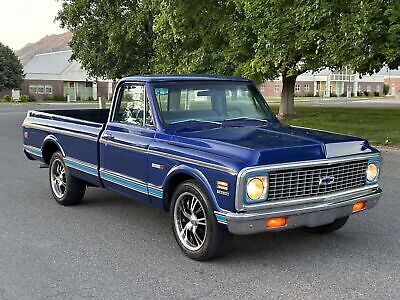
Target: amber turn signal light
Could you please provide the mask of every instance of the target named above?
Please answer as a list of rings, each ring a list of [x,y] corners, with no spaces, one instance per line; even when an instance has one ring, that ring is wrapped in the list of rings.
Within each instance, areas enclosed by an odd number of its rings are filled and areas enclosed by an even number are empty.
[[[266,221],[266,228],[276,228],[283,227],[287,225],[288,219],[287,217],[277,217],[275,218],[271,218]]]
[[[361,202],[356,202],[352,207],[352,211],[353,213],[361,211],[365,209],[367,205],[367,201],[359,201]]]

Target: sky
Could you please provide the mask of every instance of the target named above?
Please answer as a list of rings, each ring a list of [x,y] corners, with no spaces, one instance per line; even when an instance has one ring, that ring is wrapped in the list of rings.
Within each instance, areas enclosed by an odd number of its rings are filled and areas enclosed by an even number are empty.
[[[67,30],[59,28],[59,24],[53,22],[58,11],[61,7],[61,2],[54,0],[0,0],[0,9],[1,13],[0,22],[0,42],[10,47],[14,50],[18,50],[28,43],[36,42],[46,35],[65,32]]]

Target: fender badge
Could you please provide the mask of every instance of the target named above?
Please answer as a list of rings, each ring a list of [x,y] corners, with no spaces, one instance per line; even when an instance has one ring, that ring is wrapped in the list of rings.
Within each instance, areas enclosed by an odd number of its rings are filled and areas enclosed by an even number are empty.
[[[215,191],[218,192],[216,193],[224,196],[229,196],[229,192],[220,190]]]
[[[155,163],[153,163],[151,164],[152,168],[157,168],[155,169],[163,170],[164,169],[164,165]]]

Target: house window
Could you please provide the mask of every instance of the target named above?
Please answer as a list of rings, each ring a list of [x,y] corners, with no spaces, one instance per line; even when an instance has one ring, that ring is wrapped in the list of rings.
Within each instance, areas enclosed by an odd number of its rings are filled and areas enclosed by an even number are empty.
[[[304,86],[304,90],[305,92],[309,92],[310,89],[309,84],[305,84]]]
[[[45,93],[45,89],[43,85],[39,85],[38,87],[37,85],[37,94],[44,94]]]
[[[381,85],[378,84],[376,87],[376,92],[378,92],[378,94],[381,90]]]
[[[367,92],[371,92],[371,86],[369,83],[367,86]]]
[[[274,89],[277,94],[280,90],[280,85],[279,84],[275,84]]]
[[[69,82],[69,86],[70,88],[74,88],[75,87],[75,83],[73,82]]]
[[[300,92],[300,84],[296,84],[295,87],[295,92]]]
[[[45,93],[48,94],[52,94],[53,93],[52,90],[52,85],[46,85],[45,88]]]
[[[38,93],[37,92],[37,87],[34,85],[29,85],[29,93],[34,94]]]
[[[85,87],[90,88],[94,87],[93,86],[93,83],[91,82],[86,81],[85,83]]]

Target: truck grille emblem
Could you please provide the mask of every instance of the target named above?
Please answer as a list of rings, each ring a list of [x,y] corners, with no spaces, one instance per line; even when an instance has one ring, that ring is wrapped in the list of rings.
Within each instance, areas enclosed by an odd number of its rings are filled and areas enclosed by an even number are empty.
[[[335,177],[333,176],[327,176],[323,177],[320,177],[319,181],[319,185],[322,186],[327,186],[333,184],[335,181]]]

